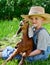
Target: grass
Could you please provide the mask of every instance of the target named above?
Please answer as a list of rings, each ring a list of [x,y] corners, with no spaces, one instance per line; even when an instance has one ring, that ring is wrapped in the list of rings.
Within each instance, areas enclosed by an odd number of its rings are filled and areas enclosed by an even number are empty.
[[[18,21],[15,17],[12,21],[10,20],[11,21],[4,20],[6,21],[1,20],[0,23],[0,40],[1,40],[5,37],[9,37],[10,38],[15,34],[19,27],[19,19]],[[40,61],[29,62],[25,61],[24,65],[50,65],[50,57],[46,60],[42,61],[38,60]],[[18,65],[18,60],[14,60],[14,59],[11,61],[7,62],[7,64],[5,65]],[[50,33],[50,23],[42,25],[46,28],[49,33]],[[6,46],[10,43],[3,41]],[[1,65],[1,63],[5,60],[0,59],[0,65]],[[5,47],[5,46],[4,45],[4,47]]]
[[[4,37],[10,37],[15,34],[17,30],[19,25],[19,21],[18,20],[14,20],[10,21],[12,20],[9,21],[5,20],[7,21],[2,21],[1,19],[0,24],[0,39],[2,39]]]
[[[41,61],[42,60],[31,62],[26,61],[25,60],[24,65],[50,65],[50,56],[47,60]],[[13,59],[13,60],[6,63],[6,65],[18,65],[18,60]],[[0,59],[0,64],[4,62],[4,60]]]

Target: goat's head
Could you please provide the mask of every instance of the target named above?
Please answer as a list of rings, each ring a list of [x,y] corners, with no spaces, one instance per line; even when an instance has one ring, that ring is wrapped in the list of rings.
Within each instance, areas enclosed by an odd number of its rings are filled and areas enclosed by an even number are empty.
[[[28,21],[24,20],[20,23],[20,26],[23,31],[24,30],[28,28]]]
[[[20,22],[20,27],[17,33],[18,35],[22,30],[22,32],[26,32],[28,28],[29,24],[28,25],[28,21],[24,20]]]

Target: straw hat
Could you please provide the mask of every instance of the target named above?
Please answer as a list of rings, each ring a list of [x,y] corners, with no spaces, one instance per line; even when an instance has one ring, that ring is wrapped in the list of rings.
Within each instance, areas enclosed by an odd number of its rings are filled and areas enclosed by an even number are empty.
[[[45,12],[44,8],[40,6],[32,6],[30,9],[29,14],[27,15],[21,15],[21,17],[27,20],[30,20],[28,19],[32,16],[39,16],[44,18],[44,22],[48,22],[46,23],[50,22],[50,14],[46,13]]]

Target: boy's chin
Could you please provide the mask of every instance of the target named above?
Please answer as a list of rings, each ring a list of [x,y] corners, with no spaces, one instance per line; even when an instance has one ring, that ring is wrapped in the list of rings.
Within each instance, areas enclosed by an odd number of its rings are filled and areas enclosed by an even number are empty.
[[[36,29],[37,25],[36,24],[33,25]]]

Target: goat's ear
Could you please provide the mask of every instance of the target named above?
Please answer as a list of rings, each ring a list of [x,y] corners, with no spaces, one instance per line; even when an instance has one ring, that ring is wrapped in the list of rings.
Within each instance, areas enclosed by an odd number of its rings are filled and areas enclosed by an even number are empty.
[[[22,31],[20,27],[18,31],[17,30],[17,35]]]

